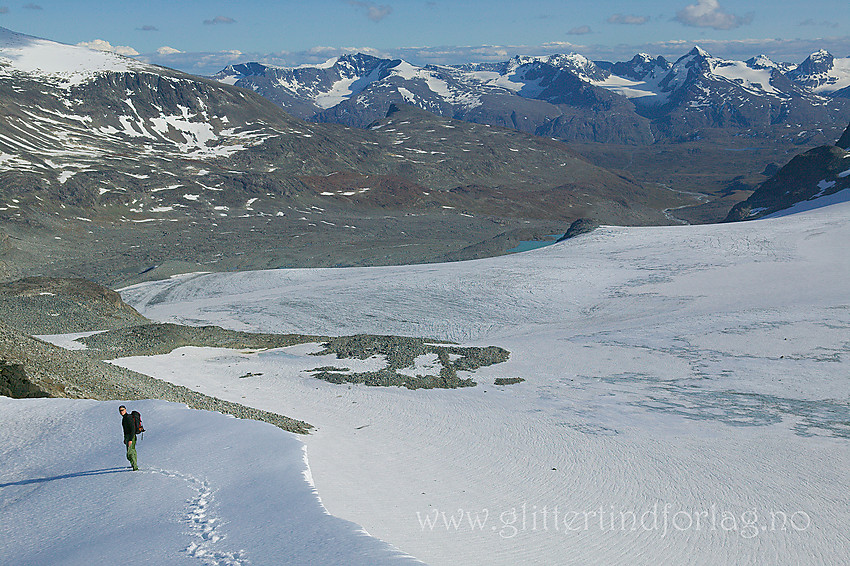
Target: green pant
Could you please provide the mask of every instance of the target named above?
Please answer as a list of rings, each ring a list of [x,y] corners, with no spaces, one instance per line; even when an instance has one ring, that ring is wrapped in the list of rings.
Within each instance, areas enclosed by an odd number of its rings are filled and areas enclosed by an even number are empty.
[[[127,449],[126,458],[131,464],[133,470],[138,470],[137,458],[137,454],[135,446],[136,442],[136,437],[134,437],[133,440],[126,443]]]

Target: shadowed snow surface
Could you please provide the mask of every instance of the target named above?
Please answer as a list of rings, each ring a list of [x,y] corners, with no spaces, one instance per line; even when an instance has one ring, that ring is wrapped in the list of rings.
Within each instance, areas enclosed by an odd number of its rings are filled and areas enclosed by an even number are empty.
[[[311,487],[302,443],[293,436],[267,424],[193,410],[177,404],[154,401],[127,402],[128,409],[141,411],[147,431],[138,444],[140,471],[134,473],[126,465],[118,403],[58,399],[18,400],[0,399],[0,563],[17,565],[168,564],[246,565],[251,564],[341,564],[412,563],[380,541],[368,536],[356,525],[328,515]]]

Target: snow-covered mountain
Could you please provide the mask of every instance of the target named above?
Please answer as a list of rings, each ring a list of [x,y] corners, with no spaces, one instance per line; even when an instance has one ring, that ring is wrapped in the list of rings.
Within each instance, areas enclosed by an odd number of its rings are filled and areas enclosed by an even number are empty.
[[[68,88],[94,80],[100,74],[108,72],[151,72],[153,66],[109,52],[92,50],[87,48],[62,44],[14,32],[0,27],[0,77],[13,76],[17,73],[25,73],[43,78],[51,84]]]
[[[343,56],[314,67],[282,68],[253,63],[228,67],[215,76],[218,80],[256,90],[303,118],[323,122],[336,122],[362,127],[379,117],[391,103],[405,102],[439,114],[475,122],[511,127],[530,133],[577,141],[650,143],[658,139],[678,139],[692,135],[701,128],[727,128],[733,131],[789,125],[827,126],[850,119],[850,106],[840,95],[844,82],[843,60],[829,60],[829,70],[810,71],[805,77],[823,77],[814,82],[791,75],[791,67],[760,55],[743,62],[716,58],[698,47],[673,63],[641,53],[628,62],[594,62],[577,53],[539,57],[516,57],[501,63],[417,67],[401,60],[384,60],[362,55]],[[807,68],[806,62],[793,71]]]
[[[798,66],[789,72],[788,76],[797,83],[819,94],[837,97],[850,97],[850,58],[836,58],[826,50],[821,50],[812,54]]]
[[[792,126],[817,127],[843,125],[850,117],[850,105],[842,99],[830,99],[815,94],[794,83],[782,72],[781,67],[765,56],[754,57],[745,62],[726,60],[714,57],[696,46],[691,52],[677,60],[670,69],[658,82],[653,96],[638,99],[644,114],[655,117],[654,125],[670,139],[690,139],[701,130],[708,128],[727,129],[734,132],[747,132],[752,129],[773,130],[775,135],[783,133],[783,128]]]
[[[357,55],[339,57],[317,67],[281,68],[255,64],[227,68],[215,76],[218,80],[252,89],[274,100],[284,101],[285,108],[303,118],[319,122],[336,122],[357,127],[364,127],[384,116],[391,104],[410,104],[437,114],[473,122],[514,128],[527,133],[565,138],[620,143],[649,143],[653,140],[648,121],[636,115],[630,102],[588,82],[603,78],[606,73],[584,57],[574,54],[545,57],[516,57],[504,63],[417,67],[401,60],[389,61]],[[353,76],[349,73],[365,60],[370,62],[361,75]]]
[[[289,112],[300,117],[312,115],[316,109],[326,109],[334,106],[352,95],[361,91],[373,82],[386,78],[400,62],[382,59],[363,54],[333,58],[321,65],[313,67],[280,68],[251,63],[229,66],[215,76],[226,84],[235,84],[250,89],[279,104]]]
[[[262,97],[228,85],[145,64],[124,57],[30,37],[4,30],[0,35],[0,98],[6,110],[0,118],[0,177],[4,182],[5,210],[19,209],[24,198],[28,204],[51,201],[82,206],[129,205],[120,215],[199,210],[218,216],[230,207],[252,202],[250,208],[275,213],[284,205],[270,205],[272,199],[301,195],[319,198],[335,184],[326,177],[334,173],[374,176],[371,184],[385,187],[423,185],[423,193],[474,184],[506,186],[530,182],[517,159],[534,160],[538,185],[552,187],[577,180],[565,168],[591,180],[600,174],[585,175],[584,169],[598,170],[561,145],[507,131],[498,133],[484,127],[456,127],[435,116],[434,128],[403,134],[416,126],[399,119],[392,129],[352,130],[301,121]],[[348,57],[320,69],[320,74],[303,69],[273,79],[277,85],[286,80],[302,97],[306,91],[316,93],[316,104],[329,106],[379,80],[417,80],[436,89],[449,89],[436,70],[418,70],[400,61],[388,62],[366,57]],[[462,153],[468,166],[448,168],[441,164],[447,154]],[[451,136],[464,138],[455,146],[445,147],[446,134],[439,130],[456,130]],[[488,154],[467,149],[472,143],[492,149]],[[324,189],[315,177],[326,178]]]

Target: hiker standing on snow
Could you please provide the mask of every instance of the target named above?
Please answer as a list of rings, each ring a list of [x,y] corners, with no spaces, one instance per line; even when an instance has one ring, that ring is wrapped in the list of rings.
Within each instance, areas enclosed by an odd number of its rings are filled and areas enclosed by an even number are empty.
[[[126,407],[122,405],[119,408],[119,412],[122,416],[122,425],[124,436],[124,443],[127,448],[126,457],[131,464],[134,471],[138,471],[136,447],[136,426],[132,415],[126,411]]]

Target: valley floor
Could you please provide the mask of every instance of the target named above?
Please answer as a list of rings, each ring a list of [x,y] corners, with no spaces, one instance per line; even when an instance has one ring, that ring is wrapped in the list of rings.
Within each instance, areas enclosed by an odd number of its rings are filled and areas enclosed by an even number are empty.
[[[378,209],[364,210],[319,209],[305,205],[282,217],[254,212],[218,218],[202,215],[155,214],[131,221],[92,217],[91,213],[80,212],[81,217],[61,220],[40,214],[26,220],[6,219],[0,226],[0,280],[7,281],[33,275],[60,277],[81,277],[113,288],[143,281],[162,279],[181,273],[203,271],[232,271],[286,268],[339,267],[365,265],[393,265],[461,260],[501,255],[525,240],[545,239],[550,234],[562,235],[570,226],[566,221],[522,219],[437,211],[414,213]]]

